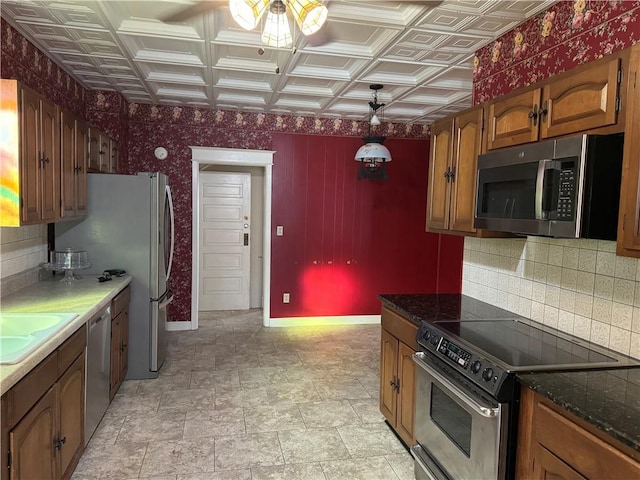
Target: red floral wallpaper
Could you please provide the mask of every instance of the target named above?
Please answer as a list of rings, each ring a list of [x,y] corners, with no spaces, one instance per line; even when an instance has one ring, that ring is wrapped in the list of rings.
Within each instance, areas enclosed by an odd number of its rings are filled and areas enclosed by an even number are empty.
[[[528,20],[478,51],[474,58],[474,104],[483,102],[544,79],[605,55],[628,47],[640,41],[640,1],[618,0],[572,0],[558,2],[544,12]]]

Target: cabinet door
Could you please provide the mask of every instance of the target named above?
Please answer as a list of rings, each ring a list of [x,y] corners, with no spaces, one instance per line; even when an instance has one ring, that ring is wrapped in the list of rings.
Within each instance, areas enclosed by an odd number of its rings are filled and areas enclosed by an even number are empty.
[[[110,151],[109,153],[110,141],[109,136],[101,132],[100,137],[99,151],[100,161],[100,166],[99,168],[100,172],[107,173],[109,172],[109,159]]]
[[[120,334],[121,339],[120,356],[120,382],[124,381],[128,368],[128,353],[129,331],[129,318],[128,314],[129,312],[128,307],[119,315],[121,317]]]
[[[483,107],[476,107],[455,118],[454,123],[454,144],[453,148],[451,205],[449,216],[450,220],[449,229],[462,232],[476,233],[474,226],[477,180],[477,158],[482,149]]]
[[[382,328],[381,333],[381,361],[380,384],[380,410],[390,423],[395,427],[396,423],[397,394],[395,386],[397,379],[398,347],[398,340]]]
[[[537,443],[534,448],[533,461],[534,467],[533,478],[537,480],[586,480],[585,478],[557,457]]]
[[[23,223],[37,223],[41,218],[40,187],[40,153],[41,149],[40,130],[40,98],[38,94],[25,87],[21,87],[19,95],[20,103],[20,166],[21,218]]]
[[[60,111],[61,151],[61,218],[69,218],[76,215],[75,186],[76,182],[75,173],[75,150],[76,146],[75,137],[75,118],[67,112]]]
[[[541,138],[545,138],[588,130],[615,124],[617,120],[618,73],[620,60],[616,58],[579,72],[579,74],[569,76],[561,80],[550,83],[543,88],[542,99]]]
[[[453,119],[447,119],[434,123],[431,133],[431,142],[427,202],[427,214],[426,225],[427,229],[445,230],[449,228],[450,186],[449,170],[451,163],[453,128]]]
[[[75,468],[75,465],[81,454],[84,446],[84,408],[85,386],[85,356],[84,351],[67,370],[57,382],[58,394],[58,407],[60,420],[58,433],[55,446],[57,456],[58,470],[60,477],[69,478],[71,472],[66,472],[70,468]]]
[[[56,479],[57,475],[54,451],[54,438],[56,434],[56,421],[57,417],[56,402],[56,386],[53,386],[19,422],[10,433],[9,446],[11,457],[10,479],[14,480],[37,479]]]
[[[118,145],[116,141],[110,138],[109,145],[109,167],[108,171],[111,173],[117,173],[118,167],[118,153],[119,155]]]
[[[413,445],[414,441],[414,431],[413,427],[414,419],[415,393],[415,364],[412,357],[415,352],[409,347],[402,342],[398,342],[398,377],[400,385],[397,402],[397,420],[396,429],[398,433],[407,445]]]
[[[97,129],[93,128],[89,128],[89,155],[88,168],[96,172],[100,170],[100,133]]]
[[[617,255],[640,257],[640,198],[638,194],[640,187],[640,163],[637,158],[640,151],[640,134],[625,134],[624,147],[619,222],[617,240]],[[640,81],[633,82],[629,81],[627,86],[625,107],[626,111],[625,127],[627,132],[640,132]],[[633,48],[629,63],[627,77],[640,79],[640,44]]]
[[[110,357],[110,397],[112,400],[120,384],[120,377],[121,367],[120,363],[121,347],[122,344],[121,337],[122,322],[121,324],[122,313],[112,320],[111,325]]]
[[[541,89],[535,89],[504,99],[489,103],[487,148],[488,150],[527,143],[538,140],[539,128],[539,113]]]
[[[41,145],[42,155],[44,159],[41,163],[41,193],[42,210],[41,219],[51,221],[55,220],[59,218],[60,201],[60,151],[58,107],[54,104],[41,99],[41,137],[42,141]]]
[[[85,215],[87,208],[87,165],[89,157],[89,140],[88,127],[84,121],[76,119],[76,134],[75,139],[76,143],[75,154],[75,162],[76,200],[76,215]]]

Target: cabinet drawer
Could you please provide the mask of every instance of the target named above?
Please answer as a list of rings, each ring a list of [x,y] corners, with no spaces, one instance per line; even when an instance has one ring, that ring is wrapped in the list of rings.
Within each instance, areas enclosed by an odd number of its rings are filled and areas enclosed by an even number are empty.
[[[583,428],[566,417],[544,402],[539,402],[535,413],[534,428],[536,442],[545,447],[572,468],[587,478],[640,478],[640,464],[614,447]]]
[[[385,307],[382,309],[381,320],[381,324],[382,328],[388,331],[392,335],[415,351],[419,350],[418,349],[416,338],[418,327],[416,324],[393,311]]]
[[[54,351],[27,375],[8,391],[4,398],[6,399],[9,421],[11,427],[17,423],[37,402],[55,382],[58,378],[57,371],[57,358],[58,352]]]
[[[86,331],[86,324],[81,327],[59,347],[58,351],[57,372],[57,377],[61,376],[80,354],[82,353],[86,346],[86,340],[87,336]]]
[[[128,285],[124,290],[119,293],[112,301],[111,314],[111,318],[114,319],[118,316],[118,314],[128,306],[130,302],[130,288]]]

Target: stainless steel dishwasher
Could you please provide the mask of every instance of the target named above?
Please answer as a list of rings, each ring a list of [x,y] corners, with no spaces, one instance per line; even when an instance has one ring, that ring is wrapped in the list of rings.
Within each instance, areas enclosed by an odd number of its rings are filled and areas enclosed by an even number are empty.
[[[102,312],[95,316],[88,322],[87,339],[85,405],[85,445],[88,443],[109,405],[109,389],[111,320],[111,310],[108,306]]]

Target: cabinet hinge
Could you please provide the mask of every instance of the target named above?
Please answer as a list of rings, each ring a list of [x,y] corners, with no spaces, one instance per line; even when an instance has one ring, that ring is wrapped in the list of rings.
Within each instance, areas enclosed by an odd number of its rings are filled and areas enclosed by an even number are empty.
[[[617,81],[618,85],[620,85],[622,81],[623,75],[622,69],[620,69],[619,71],[618,69]]]
[[[10,469],[12,464],[12,455],[10,450],[8,453],[7,468]]]
[[[485,119],[483,116],[481,123],[481,131],[484,131],[485,127]]]
[[[616,99],[616,112],[619,112],[621,108],[621,100],[620,96],[617,96]]]

